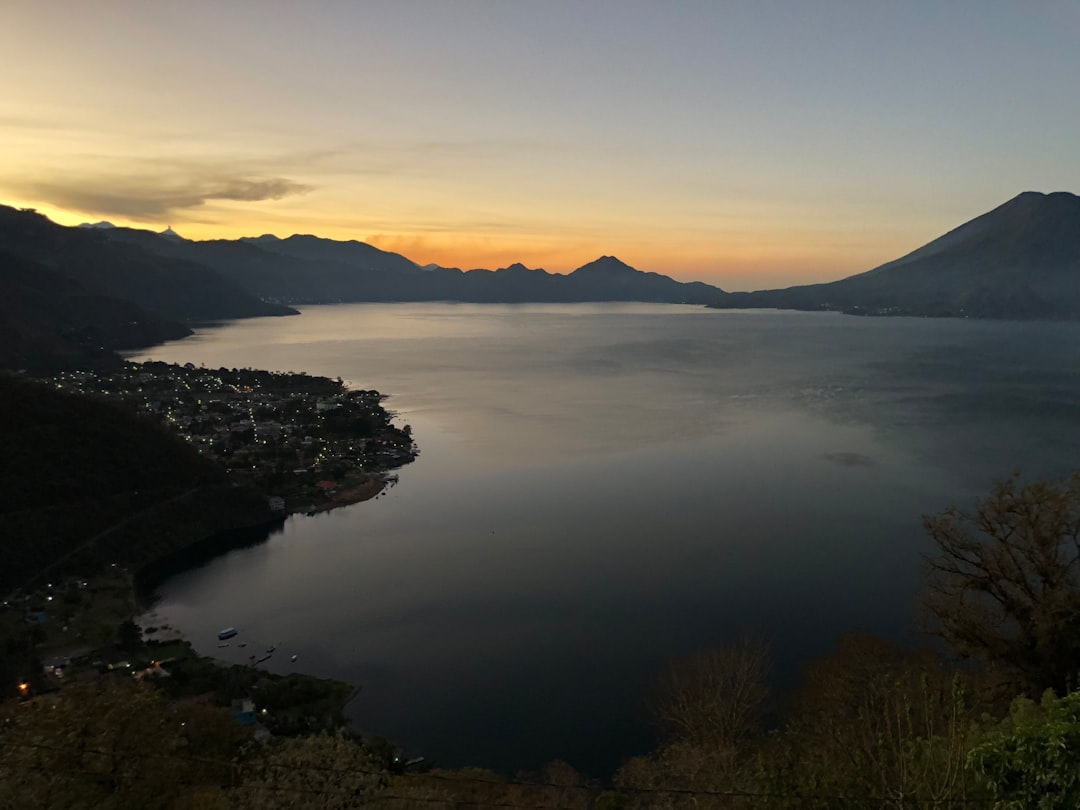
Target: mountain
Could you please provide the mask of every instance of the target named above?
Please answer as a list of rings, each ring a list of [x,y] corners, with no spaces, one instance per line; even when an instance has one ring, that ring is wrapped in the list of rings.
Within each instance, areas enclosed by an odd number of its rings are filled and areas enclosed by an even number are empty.
[[[692,303],[704,303],[710,301],[719,289],[701,282],[678,282],[666,276],[653,272],[641,272],[612,256],[603,256],[598,259],[578,268],[568,276],[569,281],[583,296],[588,295],[591,300],[623,300],[666,301]]]
[[[244,238],[240,240],[255,244],[264,249],[281,255],[313,262],[331,262],[370,269],[391,272],[413,272],[420,269],[415,263],[400,254],[384,251],[366,243],[353,240],[343,242],[309,235],[293,235],[283,240],[270,234],[255,238]]]
[[[944,316],[1008,319],[1080,319],[1080,196],[1065,192],[1049,193],[1025,192],[998,207],[962,225],[909,254],[864,273],[830,283],[744,293],[726,293],[709,305],[718,308],[768,308],[845,311],[854,314]]]
[[[119,228],[61,227],[35,211],[0,206],[0,365],[11,368],[34,367],[115,360],[111,350],[142,346],[190,334],[189,322],[293,313],[289,308],[261,301],[211,269],[194,263],[170,259],[131,244],[114,241],[110,235]]]
[[[79,281],[22,256],[0,250],[0,368],[20,368],[45,370],[69,366],[108,366],[118,361],[112,350],[143,346],[189,335],[191,330],[182,324],[152,313],[130,301],[92,291]]]
[[[164,257],[192,262],[210,267],[260,299],[296,304],[372,301],[423,301],[442,300],[497,303],[611,301],[615,300],[703,304],[715,300],[722,290],[700,282],[682,283],[663,275],[638,271],[613,257],[603,257],[566,275],[528,268],[519,263],[498,270],[445,268],[434,265],[421,266],[403,256],[357,241],[337,241],[309,235],[295,235],[282,239],[270,234],[233,240],[195,241],[169,238],[142,229],[116,228],[108,231],[108,240],[135,245]]]
[[[157,253],[115,240],[112,233],[125,229],[89,229],[59,226],[37,212],[0,206],[0,250],[23,257],[77,281],[89,291],[131,301],[163,317],[183,321],[200,321],[270,315],[292,314],[287,308],[261,301],[211,269],[194,263],[172,260]],[[168,245],[175,237],[165,234],[155,237]]]
[[[75,227],[59,226],[34,210],[0,207],[0,368],[36,368],[116,362],[114,350],[134,348],[188,335],[193,322],[296,313],[285,304],[390,301],[542,302],[625,301],[708,303],[724,293],[703,283],[683,284],[663,275],[639,271],[607,255],[565,275],[515,264],[498,270],[422,267],[405,257],[358,241],[338,241],[300,234],[283,239],[270,235],[234,240],[190,241],[168,227],[162,233],[92,222]]]
[[[128,228],[118,228],[108,233],[108,238],[114,242],[134,245],[163,257],[195,263],[212,269],[261,300],[295,304],[332,303],[347,301],[413,300],[399,274],[421,277],[426,272],[403,256],[383,251],[361,242],[342,242],[299,234],[283,240],[271,235],[233,240],[206,240],[167,239],[150,231]]]

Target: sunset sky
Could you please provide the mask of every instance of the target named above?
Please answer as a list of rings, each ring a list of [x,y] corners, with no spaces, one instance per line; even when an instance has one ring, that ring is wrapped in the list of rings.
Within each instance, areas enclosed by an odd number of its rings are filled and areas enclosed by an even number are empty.
[[[741,290],[836,279],[897,257],[1025,190],[1080,192],[1080,2],[872,2],[650,2],[605,0],[317,2],[156,2],[3,0],[0,28],[4,91],[0,96],[0,202],[37,208],[64,224],[101,220],[159,229],[169,225],[191,239],[302,232],[364,240],[424,263],[493,268],[516,261],[562,273],[607,253],[640,268]]]

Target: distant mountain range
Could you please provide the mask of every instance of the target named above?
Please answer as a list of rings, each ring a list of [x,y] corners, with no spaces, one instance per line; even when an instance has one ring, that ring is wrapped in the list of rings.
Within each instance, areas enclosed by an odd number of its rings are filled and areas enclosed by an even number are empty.
[[[1080,319],[1080,198],[1072,194],[1026,192],[900,259],[840,281],[775,290],[730,293],[701,282],[683,283],[656,273],[641,272],[608,255],[563,275],[518,264],[494,270],[421,266],[403,256],[356,241],[338,241],[307,235],[199,241],[185,239],[170,228],[158,233],[100,222],[72,228],[59,226],[37,212],[0,206],[0,367],[111,360],[113,350],[141,346],[189,334],[191,323],[257,316],[295,314],[290,304],[386,301],[547,302],[628,301],[704,304],[718,308],[775,308],[843,311],[851,314]]]
[[[423,267],[401,255],[355,241],[337,241],[309,235],[294,235],[284,239],[269,235],[231,240],[193,241],[130,228],[112,228],[101,231],[113,242],[134,245],[163,257],[201,264],[214,270],[262,300],[293,304],[386,301],[545,302],[631,301],[704,304],[715,300],[722,290],[700,282],[682,283],[663,275],[639,271],[608,255],[564,275],[516,264],[496,270],[447,268],[430,265]]]
[[[61,227],[37,212],[0,206],[0,364],[3,368],[114,362],[113,350],[137,347],[188,335],[192,323],[257,316],[295,314],[289,304],[388,301],[549,302],[622,301],[709,303],[723,291],[701,282],[682,283],[660,274],[641,272],[607,255],[564,276],[517,264],[494,271],[421,266],[402,256],[356,241],[338,241],[300,234],[283,239],[270,235],[232,240],[186,240],[170,228],[160,233],[97,222],[75,227]]]
[[[1025,192],[903,257],[869,271],[834,282],[763,291],[723,293],[711,306],[718,308],[772,308],[810,310],[836,310],[853,314],[943,316],[1008,319],[1080,319],[1080,197],[1073,194]]]

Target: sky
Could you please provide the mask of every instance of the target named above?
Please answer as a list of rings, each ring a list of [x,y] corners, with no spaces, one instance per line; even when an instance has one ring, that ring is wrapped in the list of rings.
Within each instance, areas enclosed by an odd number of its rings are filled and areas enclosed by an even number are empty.
[[[603,255],[615,255],[637,268],[738,290],[834,280],[896,258],[1024,191],[1080,191],[1080,2],[807,0],[727,2],[611,0],[450,0],[201,2],[0,0],[4,92],[0,94],[0,203],[37,208],[64,225],[96,220],[177,232],[196,239],[299,233],[366,241],[424,264],[495,268],[517,262],[563,273]]]

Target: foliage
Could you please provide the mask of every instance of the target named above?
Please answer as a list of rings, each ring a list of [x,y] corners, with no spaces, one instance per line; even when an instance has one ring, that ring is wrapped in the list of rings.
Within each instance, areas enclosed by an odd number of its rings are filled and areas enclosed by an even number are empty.
[[[617,787],[629,790],[661,790],[690,788],[698,790],[725,790],[748,787],[747,764],[753,760],[757,738],[762,734],[762,720],[769,695],[767,681],[771,660],[770,648],[763,638],[748,634],[731,643],[704,650],[671,664],[659,681],[651,712],[653,721],[663,736],[663,745],[650,755],[633,758],[620,768],[614,780]]]
[[[924,525],[937,547],[938,555],[926,559],[928,575],[924,602],[934,631],[963,655],[980,658],[1011,673],[1030,695],[1049,687],[1066,693],[1080,670],[1080,472],[1061,482],[1038,482],[1021,486],[1016,476],[996,485],[987,499],[979,501],[973,514],[951,509],[938,516],[924,516]]]
[[[834,652],[809,666],[805,684],[783,733],[781,743],[763,759],[763,772],[781,792],[822,793],[831,795],[879,797],[879,807],[899,808],[971,798],[973,783],[964,769],[964,756],[978,733],[977,724],[983,707],[976,702],[979,692],[974,677],[948,669],[931,650],[904,648],[871,636],[853,633],[842,638]]]
[[[747,636],[732,644],[718,646],[672,664],[662,681],[659,697],[654,707],[654,720],[669,739],[697,744],[712,743],[725,747],[733,747],[758,726],[768,695],[766,682],[770,666],[770,655],[767,643],[761,637]]]
[[[679,702],[690,721],[695,710],[702,713],[696,722],[683,725],[694,732],[672,737],[653,754],[629,760],[613,779],[628,807],[648,807],[656,792],[673,791],[672,802],[686,790],[705,793],[685,806],[699,806],[711,796],[716,807],[825,808],[843,802],[845,806],[904,809],[974,799],[980,793],[971,773],[965,770],[965,755],[979,734],[979,717],[986,706],[977,700],[982,692],[975,677],[950,670],[929,650],[907,649],[864,634],[850,634],[842,638],[833,652],[808,667],[804,686],[769,731],[758,702],[764,686],[755,678],[761,673],[762,648],[730,645],[711,655],[697,656],[692,671],[709,661],[712,672],[705,683],[758,683],[754,689],[712,691],[728,698],[741,693],[740,706],[757,705],[756,712],[727,714],[744,718],[740,725],[723,727],[721,733],[701,734],[716,709],[709,701]]]
[[[969,764],[985,782],[996,802],[997,810],[1068,810],[1080,806],[1080,692],[1058,698],[1048,689],[1039,705],[1026,698],[1018,698],[1002,730],[972,750],[969,757]]]
[[[234,699],[251,698],[269,714],[259,719],[274,735],[296,735],[336,729],[346,724],[341,710],[355,691],[352,686],[342,682],[296,673],[285,675],[270,673],[249,666],[225,665],[208,658],[191,656],[169,663],[170,678],[156,680],[155,685],[175,700],[207,695],[218,706],[229,706]]]
[[[126,679],[69,685],[58,693],[0,706],[0,783],[5,787],[0,799],[1,808],[163,808],[184,806],[185,802],[227,784],[231,770],[230,761],[240,752],[241,733],[225,711],[190,703],[168,705],[160,693]]]
[[[386,769],[360,743],[341,733],[276,740],[263,747],[251,741],[251,732],[233,721],[228,711],[193,701],[167,702],[163,693],[125,678],[70,685],[59,692],[25,701],[0,704],[0,810],[31,808],[132,808],[262,808],[293,807],[348,808],[360,806],[387,783]]]
[[[317,807],[323,810],[343,810],[364,806],[384,788],[388,781],[386,770],[356,741],[339,732],[333,735],[321,735],[284,739],[273,743],[265,750],[241,765],[239,784],[227,792],[228,806],[237,810],[274,810],[278,808]]]
[[[472,767],[455,770],[435,770],[421,774],[405,774],[392,777],[386,792],[379,797],[379,806],[393,810],[426,807],[484,808],[493,807],[520,808],[560,808],[564,810],[589,810],[593,808],[622,806],[605,801],[593,802],[593,797],[602,794],[601,790],[566,763],[556,761],[547,765],[541,773],[510,779],[485,769]]]

